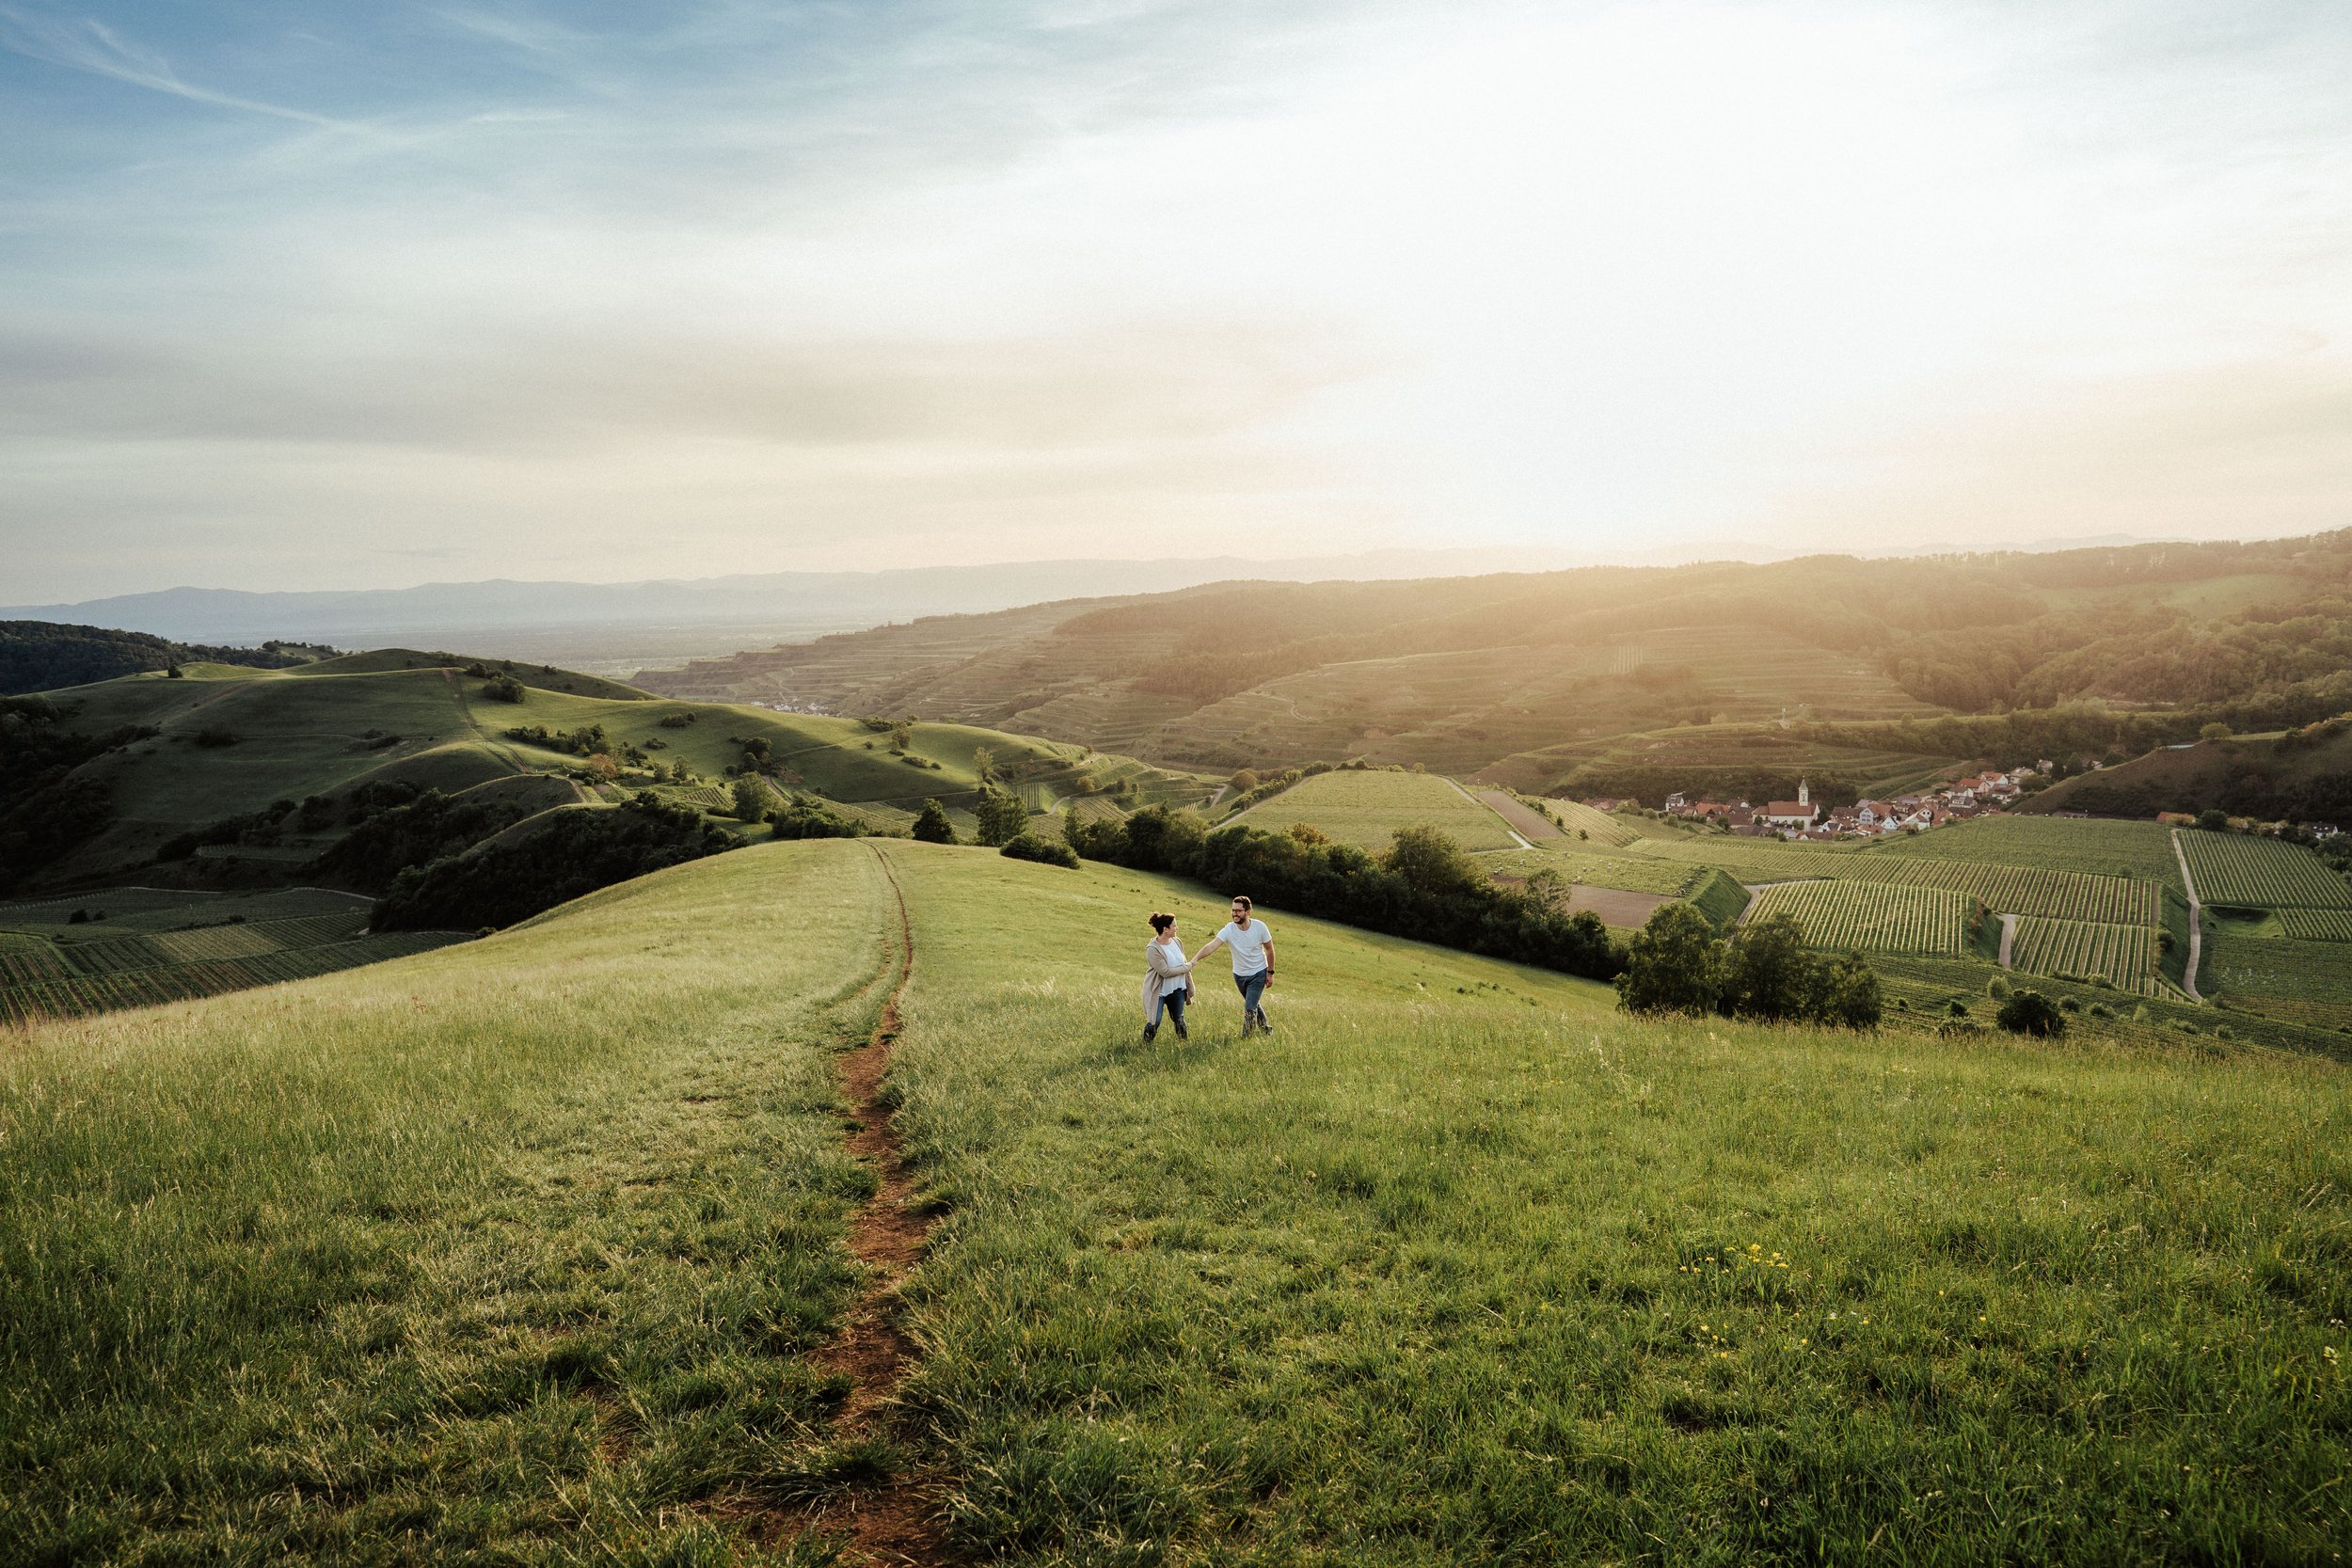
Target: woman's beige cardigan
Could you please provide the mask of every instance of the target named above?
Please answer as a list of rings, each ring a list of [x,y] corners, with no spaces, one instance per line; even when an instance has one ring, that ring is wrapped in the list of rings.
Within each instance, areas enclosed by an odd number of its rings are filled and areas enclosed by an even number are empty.
[[[1150,1016],[1152,1000],[1166,979],[1181,976],[1185,980],[1184,990],[1187,1003],[1191,1002],[1194,992],[1191,964],[1168,965],[1159,941],[1155,937],[1147,946],[1146,958],[1147,970],[1141,992],[1142,1005],[1146,1017]]]

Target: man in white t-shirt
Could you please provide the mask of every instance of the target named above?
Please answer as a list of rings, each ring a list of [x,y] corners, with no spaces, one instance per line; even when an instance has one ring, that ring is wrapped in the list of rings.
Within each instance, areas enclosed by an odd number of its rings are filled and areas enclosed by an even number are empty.
[[[1263,994],[1274,978],[1275,951],[1270,931],[1264,922],[1254,918],[1252,902],[1247,895],[1236,895],[1232,901],[1230,921],[1191,959],[1195,965],[1222,944],[1232,953],[1234,980],[1245,1005],[1245,1038],[1253,1028],[1273,1033],[1262,1005]]]

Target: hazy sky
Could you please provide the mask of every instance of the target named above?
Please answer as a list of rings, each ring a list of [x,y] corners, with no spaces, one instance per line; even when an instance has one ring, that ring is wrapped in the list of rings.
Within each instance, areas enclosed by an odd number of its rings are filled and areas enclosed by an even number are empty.
[[[2328,0],[1526,4],[1200,0],[326,6],[234,0],[79,6],[0,0],[0,603],[169,586],[355,587],[497,576],[596,578],[1073,556],[1297,555],[1379,546],[1515,543],[1618,550],[1708,537],[1858,546],[2094,534],[2276,534],[2352,524],[2352,5]]]

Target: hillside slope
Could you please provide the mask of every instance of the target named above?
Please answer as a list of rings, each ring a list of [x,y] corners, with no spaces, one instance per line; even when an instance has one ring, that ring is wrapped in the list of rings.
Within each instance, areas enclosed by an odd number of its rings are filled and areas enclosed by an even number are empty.
[[[1404,582],[1227,583],[1092,608],[1077,603],[897,626],[640,674],[650,690],[778,701],[836,713],[915,712],[1104,746],[1189,767],[1281,766],[1359,755],[1567,794],[1640,792],[1669,764],[1684,787],[1762,794],[1808,772],[1818,787],[1892,789],[1969,754],[1855,738],[1807,741],[1807,733],[2094,700],[2137,712],[2225,712],[2243,726],[2311,720],[2352,705],[2352,531],[2297,540],[1886,561],[1821,557],[1772,564],[1590,570]]]
[[[373,797],[398,798],[424,787],[457,793],[521,776],[578,775],[584,788],[618,798],[586,765],[597,754],[612,757],[622,785],[642,786],[680,772],[723,782],[728,770],[754,766],[783,790],[804,789],[904,818],[928,797],[963,803],[979,788],[982,764],[1041,811],[1068,799],[1112,791],[1132,801],[1200,800],[1206,784],[1117,757],[957,723],[911,725],[904,745],[852,720],[652,699],[630,687],[546,666],[512,666],[511,701],[497,695],[509,666],[411,650],[381,650],[277,672],[192,666],[190,679],[142,674],[18,699],[58,745],[55,766],[24,749],[25,771],[0,773],[0,885],[25,890],[174,877],[204,886],[287,880],[341,840]],[[194,832],[209,840],[158,871],[157,855]],[[708,807],[723,805],[723,791],[705,785]],[[28,721],[0,715],[0,729]]]
[[[2339,1437],[2352,1402],[2339,1370],[2352,1101],[2342,1069],[2254,1053],[2070,1051],[1623,1020],[1601,988],[1282,916],[1274,1038],[1236,1039],[1231,989],[1208,975],[1192,1040],[1134,1045],[1141,912],[1171,907],[1197,942],[1219,911],[1204,891],[1099,866],[1068,873],[973,850],[833,842],[764,847],[660,873],[477,943],[270,992],[32,1031],[0,1066],[0,1481],[17,1542],[37,1559],[226,1555],[373,1561],[395,1534],[421,1555],[776,1563],[847,1508],[914,1521],[940,1547],[1022,1563],[1210,1558],[1461,1565],[1522,1558],[1793,1564],[1889,1552],[1922,1560],[2320,1560],[2350,1528]],[[904,1297],[919,1361],[879,1418],[834,1356],[861,1289],[849,1237],[876,1178],[850,1156],[834,1052],[872,1032],[898,968],[900,895],[913,952],[889,1081],[920,1207],[945,1212]]]

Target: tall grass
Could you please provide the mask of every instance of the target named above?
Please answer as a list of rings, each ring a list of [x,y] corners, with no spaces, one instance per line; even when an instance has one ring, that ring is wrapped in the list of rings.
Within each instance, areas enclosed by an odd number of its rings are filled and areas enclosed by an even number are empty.
[[[917,1402],[960,1483],[953,1517],[971,1548],[1041,1561],[1645,1562],[2324,1561],[2352,1537],[2343,1363],[2352,1306],[2352,1103],[2339,1068],[2294,1061],[1927,1042],[1710,1024],[1661,1025],[1489,990],[1510,974],[1383,962],[1290,922],[1271,1038],[1243,1041],[1213,975],[1191,1044],[1137,1047],[1127,985],[1100,978],[1117,944],[1093,941],[1075,888],[1042,911],[1054,940],[1034,944],[986,917],[1012,895],[980,866],[929,871],[916,914],[921,975],[901,1049],[902,1124],[952,1208],[924,1275]]]
[[[272,991],[42,1029],[0,1042],[0,1563],[691,1560],[747,1538],[709,1504],[787,1484],[841,1392],[805,1363],[852,1285],[841,1222],[871,1180],[839,1148],[829,1049],[870,1022],[882,956],[882,895],[870,860],[794,846],[755,852],[729,878],[655,877],[537,927],[442,954]]]

